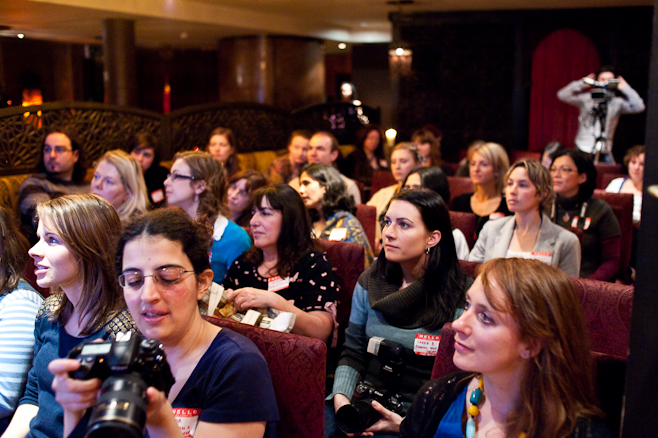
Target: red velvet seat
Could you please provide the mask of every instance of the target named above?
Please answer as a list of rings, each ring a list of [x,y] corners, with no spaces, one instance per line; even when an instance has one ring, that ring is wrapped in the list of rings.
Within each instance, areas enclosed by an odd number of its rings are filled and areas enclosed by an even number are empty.
[[[475,231],[476,219],[473,213],[449,211],[450,219],[452,226],[461,230],[465,237],[469,247],[469,249],[472,249],[475,243]]]
[[[374,251],[375,246],[376,234],[377,220],[376,213],[376,207],[363,204],[359,204],[361,205],[357,205],[356,213],[355,215],[361,224],[364,230],[369,242],[371,247]]]
[[[605,190],[609,183],[614,179],[622,177],[628,177],[628,175],[619,173],[614,173],[607,172],[598,174],[597,179],[597,189]]]
[[[229,319],[220,319],[212,317],[203,317],[208,321],[218,326],[228,328],[245,336],[255,343],[267,361],[272,378],[280,419],[277,425],[277,433],[280,438],[294,438],[301,437],[324,438],[324,400],[325,388],[326,344],[316,339],[285,333],[277,332],[239,323]]]
[[[374,195],[376,192],[382,188],[390,186],[397,183],[391,172],[387,170],[382,170],[380,171],[375,171],[373,174],[370,196]]]
[[[621,242],[619,267],[617,277],[627,283],[630,281],[628,270],[632,249],[633,233],[633,223],[632,219],[633,205],[633,195],[625,193],[610,193],[600,189],[596,189],[593,194],[593,198],[601,199],[608,203],[612,208],[616,216],[620,226],[621,232]]]
[[[465,193],[469,193],[474,191],[474,186],[470,178],[466,177],[447,177],[449,185],[450,191],[450,205],[455,197]]]
[[[511,164],[522,159],[532,159],[537,161],[541,161],[541,153],[539,152],[513,150],[510,154]]]

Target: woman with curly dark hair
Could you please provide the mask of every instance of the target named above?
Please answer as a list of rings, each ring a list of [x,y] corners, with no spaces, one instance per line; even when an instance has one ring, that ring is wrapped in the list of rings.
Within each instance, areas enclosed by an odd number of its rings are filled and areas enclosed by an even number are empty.
[[[283,183],[259,188],[253,195],[253,216],[250,222],[254,245],[233,263],[222,284],[228,292],[229,301],[234,301],[235,310],[271,308],[280,311],[290,312],[297,315],[291,332],[327,341],[334,330],[335,303],[338,286],[330,263],[324,254],[315,246],[308,217],[302,199],[294,189]]]
[[[337,241],[354,242],[364,246],[366,257],[366,267],[373,262],[373,253],[364,230],[358,220],[354,215],[356,208],[353,198],[346,193],[344,184],[337,170],[330,165],[320,164],[311,164],[305,168],[300,177],[300,185],[299,192],[310,214],[315,235],[320,239]]]

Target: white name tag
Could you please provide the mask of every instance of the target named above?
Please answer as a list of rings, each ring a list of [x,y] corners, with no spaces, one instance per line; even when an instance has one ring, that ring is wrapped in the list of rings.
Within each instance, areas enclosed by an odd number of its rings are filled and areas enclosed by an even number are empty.
[[[151,193],[151,197],[154,203],[158,203],[164,200],[165,199],[164,194],[162,189],[159,189]]]
[[[276,276],[268,279],[268,291],[275,292],[289,287],[290,279],[289,277],[281,278],[280,276]]]
[[[542,262],[546,264],[551,265],[552,257],[552,253],[550,252],[537,252],[533,251],[531,254],[531,258]]]
[[[489,217],[490,220],[494,220],[505,217],[504,213],[500,212],[493,212],[495,213],[491,213]]]
[[[183,437],[188,438],[194,437],[196,427],[197,427],[199,417],[202,411],[201,409],[173,408],[173,413],[177,423],[182,433]]]
[[[347,233],[347,228],[334,228],[331,232],[328,240],[333,241],[341,241],[346,237]]]
[[[418,355],[427,356],[436,356],[439,347],[440,341],[440,336],[436,335],[422,334],[417,334],[414,341],[414,353]]]

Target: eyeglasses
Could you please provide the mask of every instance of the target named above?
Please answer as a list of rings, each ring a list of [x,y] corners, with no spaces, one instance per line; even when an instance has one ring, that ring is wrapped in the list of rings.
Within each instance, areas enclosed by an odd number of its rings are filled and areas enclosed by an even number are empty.
[[[550,168],[550,173],[553,174],[557,173],[562,174],[569,174],[576,171],[575,169],[568,168],[564,167],[558,168],[552,168],[554,167]]]
[[[167,178],[168,179],[169,179],[173,182],[177,180],[177,179],[190,180],[195,180],[198,178],[191,176],[187,175],[183,175],[175,173],[168,173]]]
[[[145,278],[152,277],[155,283],[162,286],[168,286],[179,283],[182,279],[182,274],[191,272],[195,272],[192,270],[186,270],[180,267],[163,267],[155,269],[152,275],[144,275],[140,270],[131,270],[123,272],[118,278],[119,283],[122,288],[138,289],[144,284]]]
[[[48,155],[52,153],[53,151],[58,155],[63,154],[67,152],[72,152],[72,149],[69,149],[63,146],[57,146],[53,148],[53,147],[46,145],[43,149],[44,155]]]

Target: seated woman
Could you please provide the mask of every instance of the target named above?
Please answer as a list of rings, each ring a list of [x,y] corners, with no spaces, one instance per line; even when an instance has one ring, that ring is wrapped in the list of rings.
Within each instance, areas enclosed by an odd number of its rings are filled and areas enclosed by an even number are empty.
[[[524,159],[513,164],[505,175],[505,197],[509,211],[515,215],[486,223],[480,234],[467,260],[481,263],[494,258],[511,258],[515,257],[535,259],[557,267],[570,276],[578,277],[580,268],[580,242],[575,234],[551,222],[550,218],[542,212],[549,208],[554,198],[551,175],[548,170],[535,160]]]
[[[642,201],[645,154],[645,145],[636,145],[629,149],[623,159],[624,164],[628,169],[628,177],[617,178],[611,181],[605,190],[608,192],[619,193],[629,193],[633,195],[633,222],[637,229],[640,225]]]
[[[175,382],[167,396],[155,388],[149,387],[145,393],[148,399],[146,429],[150,437],[276,437],[274,421],[279,420],[275,396],[267,363],[258,349],[250,340],[226,328],[221,328],[204,320],[199,312],[197,301],[211,285],[213,275],[207,256],[211,240],[207,226],[195,222],[182,211],[173,209],[159,209],[148,214],[128,226],[120,237],[116,255],[116,270],[125,300],[139,330],[147,338],[158,340],[164,347]],[[101,384],[98,379],[86,381],[72,380],[68,373],[80,367],[77,360],[64,359],[51,362],[49,369],[55,374],[54,387],[65,411],[64,437],[83,437],[86,426],[83,417],[87,408],[95,405]]]
[[[122,222],[130,220],[145,213],[149,206],[147,191],[141,167],[137,161],[124,151],[116,149],[105,153],[97,163],[94,171],[94,175],[91,184],[91,192],[105,199],[115,208]]]
[[[413,132],[411,140],[417,147],[422,158],[421,165],[423,167],[441,167],[443,163],[441,158],[440,141],[429,129],[420,129]]]
[[[621,238],[620,226],[612,209],[606,202],[592,197],[596,184],[597,172],[590,156],[575,149],[567,149],[555,156],[550,170],[553,180],[553,188],[557,196],[550,209],[550,219],[564,228],[583,231],[580,271],[580,277],[605,281],[612,280],[617,272],[619,265]]]
[[[0,292],[0,370],[0,434],[4,432],[10,421],[25,387],[28,372],[31,367],[35,341],[34,336],[35,317],[43,300],[40,294],[22,278],[23,272],[29,260],[28,252],[29,244],[26,238],[22,235],[8,210],[0,207]]]
[[[113,338],[118,332],[135,331],[134,323],[127,310],[113,270],[114,258],[110,242],[119,235],[121,224],[115,209],[103,199],[95,195],[69,195],[38,204],[36,212],[39,219],[37,231],[38,243],[28,251],[34,260],[36,281],[40,287],[51,288],[52,293],[43,303],[36,317],[35,330],[34,358],[28,376],[26,389],[12,420],[3,436],[7,438],[14,437],[50,438],[63,436],[63,411],[52,390],[53,376],[47,366],[52,360],[65,357],[71,349],[81,343],[99,339]]]
[[[251,240],[247,232],[233,222],[227,219],[230,213],[223,200],[226,192],[226,183],[225,172],[222,164],[206,152],[188,151],[175,154],[170,174],[165,182],[167,201],[168,205],[183,208],[193,220],[203,216],[214,225],[213,242],[211,249],[210,261],[216,283],[220,283],[234,260],[251,246]]]
[[[237,143],[234,135],[231,129],[220,127],[213,130],[210,134],[209,142],[207,148],[207,152],[211,154],[215,159],[222,163],[225,169],[226,177],[230,178],[241,170],[239,161],[236,150]]]
[[[299,192],[312,220],[314,235],[318,238],[325,240],[340,241],[357,243],[364,246],[366,268],[373,262],[373,253],[366,235],[359,221],[354,215],[356,208],[353,198],[346,193],[344,184],[338,171],[333,166],[322,164],[311,164],[305,168],[301,175]]]
[[[465,312],[452,324],[456,332],[453,362],[464,371],[431,381],[420,390],[400,427],[400,436],[405,438],[460,437],[542,437],[551,438],[574,437],[611,438],[596,403],[594,371],[585,321],[576,289],[569,277],[556,268],[534,260],[516,259],[493,259],[482,266],[479,277],[467,293]],[[387,421],[380,422],[381,429],[394,432],[401,419],[387,414]]]
[[[375,193],[367,203],[367,205],[376,206],[376,217],[380,219],[386,210],[393,196],[399,192],[405,179],[411,171],[420,166],[422,159],[415,145],[408,142],[404,142],[396,145],[391,154],[391,169],[394,179],[398,182],[390,186],[381,189]],[[381,249],[381,229],[379,225],[376,228],[376,246],[375,250],[378,254]]]
[[[384,146],[384,135],[380,126],[375,124],[370,124],[360,128],[355,137],[355,150],[347,156],[341,165],[341,169],[342,173],[350,178],[363,183],[369,193],[372,182],[374,171],[387,170],[389,166],[386,160]]]
[[[439,167],[421,167],[412,171],[405,180],[403,187],[407,189],[416,189],[425,188],[433,191],[440,195],[445,202],[450,199],[450,188],[446,174]],[[452,232],[455,243],[457,255],[459,260],[467,260],[470,249],[463,233],[459,228],[452,228]]]
[[[505,173],[509,167],[509,160],[504,148],[500,145],[495,143],[483,143],[469,149],[468,161],[469,165],[469,174],[475,188],[474,193],[466,193],[455,197],[451,204],[451,210],[472,213],[476,214],[476,222],[475,235],[478,236],[484,225],[488,220],[501,218],[510,214],[502,194]]]
[[[131,145],[130,155],[140,163],[146,185],[150,203],[156,208],[165,205],[165,194],[164,181],[167,177],[169,170],[160,165],[160,151],[157,139],[153,134],[147,133],[140,133],[134,139]]]
[[[258,189],[253,196],[254,214],[250,222],[254,241],[253,247],[237,259],[228,272],[222,284],[228,291],[229,301],[234,301],[235,308],[240,311],[251,309],[271,308],[296,314],[296,320],[291,332],[327,341],[334,330],[335,303],[338,286],[331,265],[324,254],[315,247],[308,217],[302,199],[294,189],[283,183]]]
[[[345,405],[349,404],[358,382],[362,381],[380,391],[392,390],[402,396],[401,400],[404,404],[403,415],[413,396],[430,377],[438,347],[440,331],[444,323],[452,321],[460,314],[468,279],[459,265],[452,236],[448,210],[440,196],[426,189],[402,191],[394,196],[385,215],[385,226],[383,231],[384,247],[377,261],[360,276],[353,295],[349,325],[346,331],[344,347],[335,376],[332,394],[327,399],[325,417],[326,437],[341,436],[335,425],[335,412]],[[388,380],[385,371],[378,372],[387,361],[370,353],[369,344],[377,337],[384,338],[391,343],[402,345],[404,372],[397,378]]]
[[[298,178],[301,173],[301,170],[307,162],[307,154],[309,147],[309,141],[312,135],[311,131],[305,130],[296,130],[291,133],[288,143],[288,154],[274,160],[270,166],[267,173],[267,179],[271,184],[284,183],[288,183],[292,180]]]
[[[249,222],[251,218],[251,206],[250,199],[252,192],[261,187],[267,185],[267,181],[259,172],[252,170],[247,170],[238,173],[229,179],[227,192],[228,206],[231,216],[231,220],[238,225],[242,227],[249,227]]]

